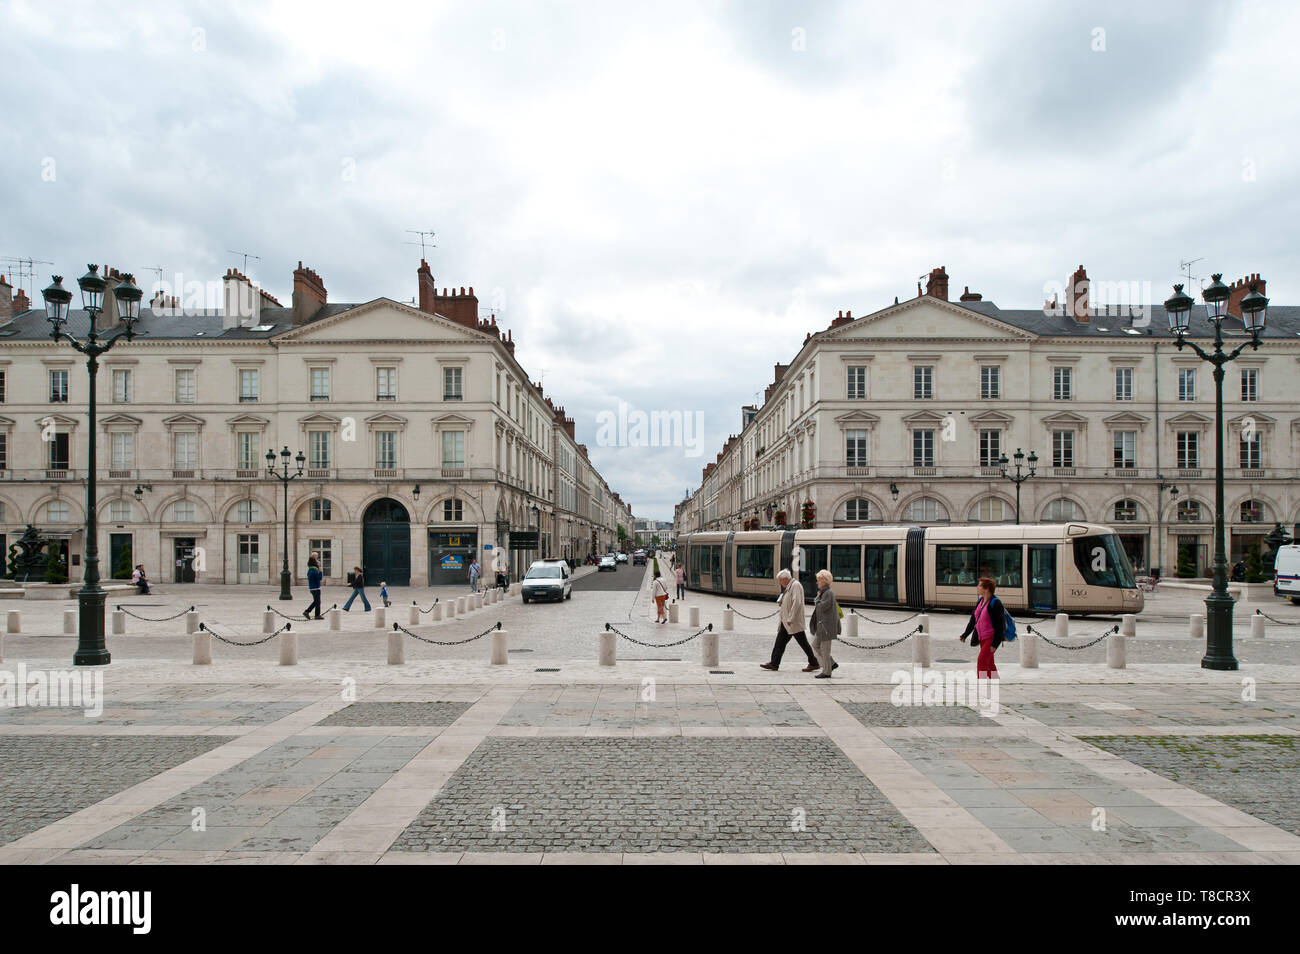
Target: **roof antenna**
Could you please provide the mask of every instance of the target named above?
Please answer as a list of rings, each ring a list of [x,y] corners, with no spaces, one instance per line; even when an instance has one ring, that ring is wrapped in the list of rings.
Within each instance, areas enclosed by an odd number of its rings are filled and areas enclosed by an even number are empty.
[[[1193,288],[1193,282],[1196,278],[1192,273],[1192,265],[1204,259],[1202,257],[1198,258],[1186,261],[1180,261],[1180,269],[1185,272],[1186,287]]]
[[[248,276],[248,263],[249,259],[260,262],[260,257],[250,253],[233,250],[226,250],[229,254],[242,255],[244,262],[242,274],[246,277]]]
[[[404,244],[411,245],[420,245],[422,252],[422,260],[427,260],[427,248],[431,248],[438,247],[432,242],[432,238],[436,233],[432,230],[411,230],[407,229],[406,233],[417,234],[420,238],[419,242],[404,242]]]

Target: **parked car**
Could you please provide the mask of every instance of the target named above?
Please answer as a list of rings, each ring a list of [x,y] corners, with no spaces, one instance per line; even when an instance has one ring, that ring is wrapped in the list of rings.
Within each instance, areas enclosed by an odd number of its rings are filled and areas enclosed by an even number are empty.
[[[617,571],[617,561],[613,555],[607,554],[600,558],[598,566],[598,571]]]
[[[1278,551],[1275,566],[1274,595],[1290,598],[1292,603],[1300,604],[1300,545],[1293,544],[1281,546]]]
[[[620,552],[616,554],[616,559],[618,563],[628,563],[628,554],[625,552]]]
[[[521,593],[523,602],[527,604],[531,600],[551,600],[560,601],[571,598],[571,575],[567,563],[562,560],[539,560],[531,564],[522,582]]]

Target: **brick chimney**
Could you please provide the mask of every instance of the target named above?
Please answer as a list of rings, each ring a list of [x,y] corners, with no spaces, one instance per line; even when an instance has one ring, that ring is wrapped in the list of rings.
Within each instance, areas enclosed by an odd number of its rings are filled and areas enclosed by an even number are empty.
[[[436,313],[436,287],[428,262],[422,259],[417,271],[418,301],[419,310],[431,314]]]
[[[7,281],[4,275],[0,273],[0,322],[7,322],[11,320],[14,315],[13,288]]]
[[[24,290],[20,288],[14,291],[13,304],[13,314],[19,314],[31,310],[31,305]]]
[[[1227,306],[1228,313],[1239,320],[1242,320],[1241,300],[1250,292],[1252,283],[1257,286],[1257,291],[1262,295],[1266,295],[1266,282],[1261,278],[1259,273],[1253,273],[1232,283],[1230,287],[1231,291]]]
[[[1084,268],[1081,264],[1066,283],[1066,304],[1069,316],[1078,322],[1087,324],[1090,320],[1089,295],[1089,280]]]
[[[964,291],[959,300],[962,302],[977,302],[982,300],[982,294],[969,292],[969,286],[965,286]]]
[[[842,311],[838,313],[836,318],[832,320],[830,327],[833,328],[843,324],[851,323],[854,320],[851,313],[851,310],[847,311]]]
[[[435,299],[435,311],[458,324],[471,329],[478,329],[478,300],[471,285],[468,290],[462,286],[458,292],[454,287],[449,291],[445,288]]]
[[[927,281],[925,294],[934,297],[944,300],[948,300],[948,277],[945,267],[941,265],[930,272]]]
[[[261,295],[256,294],[251,281],[235,268],[228,268],[223,280],[223,316],[222,325],[223,331],[235,328],[256,325],[260,313]]]
[[[301,259],[293,274],[294,281],[292,299],[292,325],[296,327],[309,322],[327,302],[327,293],[322,278],[312,269],[304,267]]]
[[[104,266],[102,270],[102,274],[107,284],[103,296],[102,308],[96,321],[96,331],[101,332],[110,330],[119,324],[120,320],[117,305],[113,290],[123,283],[123,276],[118,269]]]

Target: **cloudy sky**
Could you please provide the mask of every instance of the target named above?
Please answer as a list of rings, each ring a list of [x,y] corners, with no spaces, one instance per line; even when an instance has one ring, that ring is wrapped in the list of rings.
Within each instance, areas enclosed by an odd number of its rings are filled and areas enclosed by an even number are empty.
[[[781,362],[844,307],[864,315],[914,292],[918,275],[945,264],[956,296],[965,284],[1004,307],[1038,307],[1045,288],[1083,263],[1094,280],[1150,282],[1162,301],[1183,259],[1203,258],[1195,274],[1262,272],[1273,302],[1300,303],[1297,273],[1300,5],[1285,3],[617,3],[69,3],[0,1],[0,70],[6,95],[0,133],[0,255],[52,260],[65,275],[94,260],[137,272],[211,280],[252,251],[251,276],[286,301],[298,259],[318,270],[334,301],[411,300],[420,253],[407,229],[436,230],[431,262],[439,285],[472,285],[519,342],[518,358],[572,416],[598,467],[639,516],[666,519]],[[598,415],[624,402],[636,409],[703,413],[703,456],[686,448],[597,447]]]

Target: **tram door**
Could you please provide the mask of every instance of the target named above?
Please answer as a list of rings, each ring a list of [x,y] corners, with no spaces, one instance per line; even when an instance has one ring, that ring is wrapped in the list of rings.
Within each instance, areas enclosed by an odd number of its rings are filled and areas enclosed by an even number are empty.
[[[1030,608],[1037,611],[1052,612],[1056,610],[1056,555],[1057,549],[1055,545],[1046,546],[1032,545],[1029,548],[1029,581],[1028,600]]]

